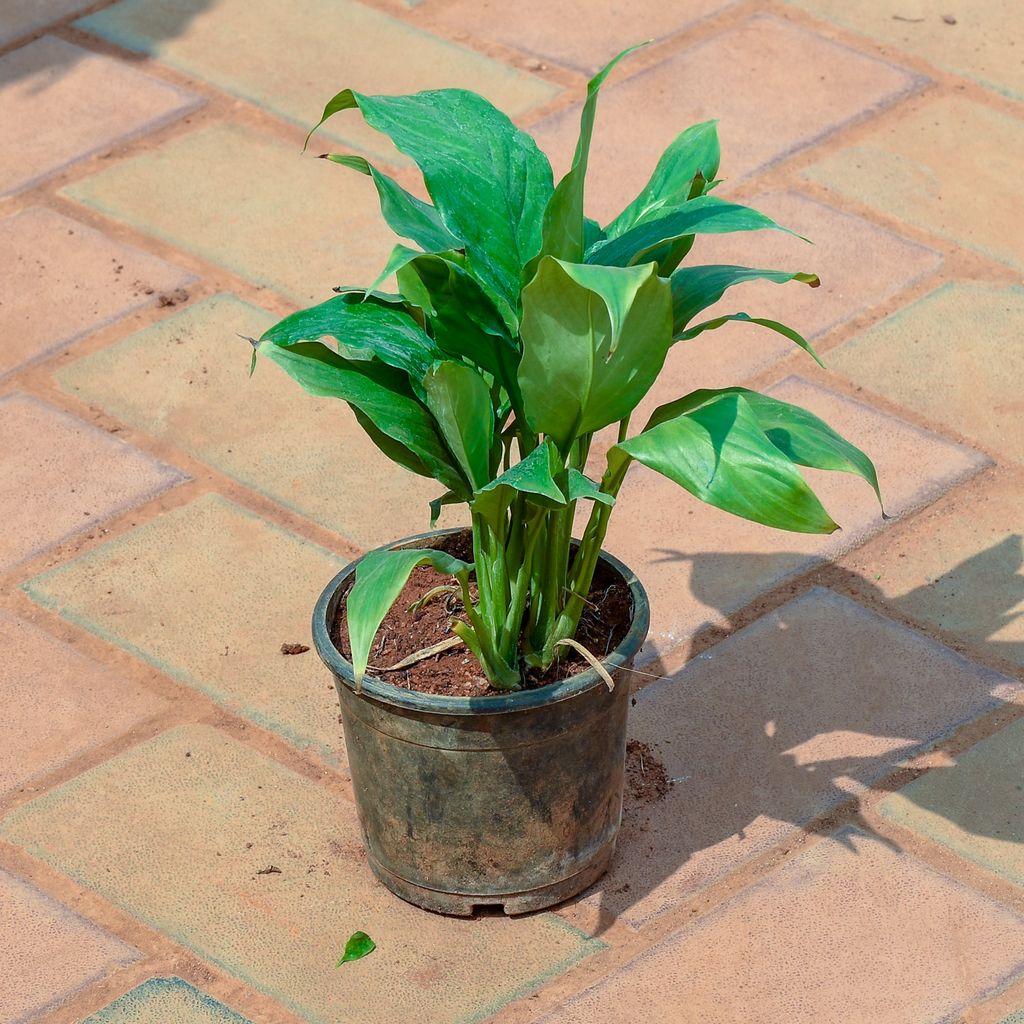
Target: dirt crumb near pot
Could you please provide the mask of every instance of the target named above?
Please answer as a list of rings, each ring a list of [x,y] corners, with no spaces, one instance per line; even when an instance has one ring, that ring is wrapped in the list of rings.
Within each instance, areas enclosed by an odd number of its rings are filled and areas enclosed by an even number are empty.
[[[647,744],[631,738],[626,745],[626,787],[633,804],[653,804],[663,799],[672,788],[672,782],[663,763],[653,749]]]
[[[389,671],[384,670],[425,649],[452,638],[451,622],[465,619],[461,595],[456,581],[427,565],[414,569],[407,584],[382,623],[371,650],[368,673],[405,689],[438,695],[466,697],[492,696],[500,692],[490,685],[472,654],[462,644],[439,652],[405,668]],[[600,658],[620,645],[629,630],[632,618],[632,600],[627,584],[605,564],[599,564],[576,639]],[[565,654],[545,672],[529,668],[525,674],[525,689],[533,689],[589,669],[589,664],[579,653],[567,649]],[[332,641],[345,658],[352,658],[345,615],[346,600],[343,596],[330,633]],[[468,533],[446,537],[436,546],[457,558],[472,562],[472,550]],[[412,609],[431,591],[439,587],[452,587],[431,597],[422,607]]]

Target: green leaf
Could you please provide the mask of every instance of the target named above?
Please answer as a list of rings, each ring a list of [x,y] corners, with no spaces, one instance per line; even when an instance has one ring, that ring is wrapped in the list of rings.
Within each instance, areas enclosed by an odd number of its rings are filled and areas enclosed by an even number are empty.
[[[342,955],[336,963],[336,969],[344,963],[360,959],[372,952],[376,947],[375,943],[365,932],[357,931],[347,941]]]
[[[507,507],[516,492],[526,493],[534,504],[550,509],[563,507],[566,503],[566,497],[556,481],[563,469],[557,450],[551,441],[545,440],[524,459],[512,466],[501,475],[481,489],[472,502],[473,512],[493,518]]]
[[[483,487],[490,478],[489,466],[494,430],[494,417],[489,388],[478,372],[467,365],[450,361],[434,363],[422,380],[426,405],[436,420],[448,447],[454,455],[474,492]]]
[[[609,266],[630,266],[648,261],[656,250],[692,234],[712,234],[771,229],[795,234],[765,215],[748,207],[728,202],[713,196],[701,196],[675,207],[667,207],[660,211],[658,216],[641,222],[619,235],[597,243],[588,250],[585,257],[587,263]]]
[[[464,242],[468,268],[500,310],[512,333],[518,330],[519,298],[523,269],[540,252],[543,213],[553,189],[550,164],[531,137],[514,125],[508,117],[479,95],[465,90],[449,89],[422,92],[409,96],[366,96],[346,89],[327,103],[321,123],[337,111],[358,106],[367,124],[388,136],[399,150],[416,161],[445,228]]]
[[[400,594],[414,568],[420,565],[430,564],[440,573],[465,579],[472,566],[443,552],[431,549],[399,549],[395,550],[377,550],[367,553],[357,564],[354,583],[348,594],[346,604],[346,616],[351,647],[355,689],[359,690],[366,672],[372,643],[383,619]]]
[[[671,341],[671,298],[668,282],[658,277],[653,263],[643,267],[623,268],[568,264],[546,256],[541,262],[536,276],[523,292],[524,311],[522,328],[523,354],[518,373],[526,417],[533,431],[546,433],[564,450],[578,435],[592,432],[629,414],[646,393],[660,372]]]
[[[806,533],[830,533],[838,528],[792,463],[766,435],[744,394],[723,392],[692,408],[694,395],[658,410],[645,431],[611,449],[610,462],[630,457],[676,482],[702,501],[736,515],[772,527]]]
[[[809,342],[793,329],[777,321],[768,319],[751,317],[743,312],[734,314],[721,316],[698,324],[684,331],[675,338],[676,341],[687,341],[692,340],[706,331],[717,329],[729,322],[744,322],[767,328],[780,334],[793,342],[810,354],[820,366],[825,366]]]
[[[711,183],[719,170],[720,152],[717,131],[717,121],[711,120],[688,128],[678,136],[662,155],[649,181],[634,200],[606,227],[607,235],[614,239],[639,223],[657,217],[665,208],[680,205],[690,198],[695,176],[700,175],[706,183]]]
[[[467,485],[438,432],[437,425],[429,412],[413,394],[408,376],[401,371],[381,363],[346,359],[319,342],[301,342],[286,347],[264,340],[259,343],[258,352],[277,364],[309,393],[321,397],[339,398],[347,402],[380,432],[413,453],[430,475],[452,490],[465,493]]]
[[[680,334],[698,313],[716,303],[731,286],[751,281],[764,280],[779,284],[794,281],[806,284],[813,288],[820,286],[820,280],[817,275],[806,273],[794,273],[727,265],[704,265],[681,268],[674,271],[670,277],[673,300],[674,333]]]
[[[614,497],[600,490],[599,485],[575,468],[569,468],[568,473],[568,497],[570,501],[585,500],[590,500],[611,506],[615,503]]]
[[[555,189],[544,210],[542,254],[579,264],[583,259],[585,235],[583,203],[585,182],[599,90],[620,60],[643,46],[650,45],[649,41],[625,49],[612,59],[588,84],[587,97],[582,109],[579,135],[572,166]]]
[[[391,229],[398,235],[414,242],[427,252],[441,252],[460,249],[464,243],[445,227],[436,208],[408,192],[392,178],[384,174],[362,157],[351,155],[323,154],[322,158],[353,169],[372,178],[379,196],[382,215]]]

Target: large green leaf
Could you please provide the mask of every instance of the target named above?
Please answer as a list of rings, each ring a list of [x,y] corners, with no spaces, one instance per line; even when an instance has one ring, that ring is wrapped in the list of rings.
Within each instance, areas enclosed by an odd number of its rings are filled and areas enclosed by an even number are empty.
[[[463,242],[445,227],[436,208],[408,192],[392,178],[382,173],[364,158],[352,155],[323,154],[323,158],[358,171],[371,177],[378,192],[382,214],[389,227],[398,235],[414,242],[427,252],[440,252],[461,249]]]
[[[437,423],[450,451],[454,454],[474,492],[484,486],[490,478],[490,458],[494,429],[494,417],[489,388],[478,372],[467,365],[450,361],[434,363],[422,380],[427,406]]]
[[[663,407],[643,432],[617,445],[609,454],[611,464],[630,457],[669,478],[703,501],[740,517],[773,527],[804,533],[830,533],[838,528],[793,464],[766,435],[745,395],[726,392],[690,409],[685,398],[678,403],[679,411],[670,416],[673,406]]]
[[[507,507],[516,492],[525,493],[533,503],[549,509],[563,507],[566,503],[566,497],[556,480],[563,470],[562,463],[554,444],[546,440],[537,446],[527,457],[511,467],[484,487],[473,500],[472,507],[475,512],[493,519]]]
[[[431,549],[372,550],[360,560],[355,570],[355,581],[346,599],[346,614],[351,650],[355,689],[359,690],[366,672],[373,641],[383,619],[401,593],[413,570],[417,566],[430,564],[440,573],[465,578],[472,566],[443,552]]]
[[[347,359],[318,342],[301,342],[287,346],[264,340],[258,343],[257,351],[282,368],[311,395],[343,399],[373,424],[378,431],[411,451],[435,479],[458,493],[466,493],[467,482],[453,460],[430,413],[413,393],[408,376],[401,371],[378,362]]]
[[[824,366],[819,356],[809,342],[793,329],[777,321],[768,319],[751,317],[744,312],[725,315],[697,324],[677,335],[675,341],[687,341],[692,340],[707,331],[717,329],[729,322],[742,322],[764,327],[780,334],[796,344],[810,354],[820,366]]]
[[[648,43],[642,43],[623,50],[588,82],[587,97],[581,112],[580,131],[573,161],[570,169],[555,189],[544,212],[542,254],[571,262],[582,263],[585,237],[584,218],[584,188],[599,91],[614,67],[626,56]]]
[[[579,265],[545,257],[523,295],[523,356],[517,372],[526,416],[532,430],[550,435],[563,450],[577,436],[597,430],[628,415],[648,391],[660,371],[671,342],[671,296],[668,282],[658,277],[654,265],[626,268]]]
[[[634,200],[606,227],[608,237],[617,237],[641,222],[655,218],[667,207],[678,206],[690,198],[694,180],[699,174],[706,184],[713,181],[719,168],[720,154],[717,132],[717,121],[711,120],[688,128],[678,136],[662,155],[649,181]]]
[[[585,257],[587,263],[609,266],[629,266],[650,261],[654,253],[670,244],[694,234],[712,234],[771,229],[793,233],[758,211],[711,196],[704,195],[674,207],[665,207],[656,218],[643,221],[619,235],[597,243],[587,250]]]
[[[800,282],[815,288],[820,285],[820,279],[815,274],[759,269],[728,265],[702,265],[676,269],[670,277],[673,300],[673,329],[676,334],[681,333],[698,313],[711,306],[720,299],[729,288],[741,283],[764,280],[775,283]]]
[[[327,105],[320,123],[338,111],[358,106],[367,124],[387,135],[399,150],[416,161],[444,226],[464,243],[468,267],[494,301],[514,334],[518,330],[520,288],[524,268],[541,250],[543,212],[553,191],[550,163],[530,136],[515,126],[508,117],[482,97],[466,90],[444,89],[407,96],[367,96],[348,90],[341,91]]]

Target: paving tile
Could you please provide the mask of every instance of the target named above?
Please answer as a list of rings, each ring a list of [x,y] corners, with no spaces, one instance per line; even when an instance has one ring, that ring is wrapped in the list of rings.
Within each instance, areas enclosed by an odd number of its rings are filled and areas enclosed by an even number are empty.
[[[884,816],[951,849],[960,856],[974,862],[1019,886],[1024,886],[1024,737],[1024,722],[1019,721],[960,755],[954,767],[934,769],[883,801],[879,809]]]
[[[996,482],[993,486],[976,486],[960,501],[955,500],[927,520],[914,523],[901,538],[881,538],[851,558],[850,568],[873,585],[888,603],[919,622],[935,626],[995,656],[1024,666],[1024,538],[1022,534],[1019,491]]]
[[[894,19],[891,6],[877,0],[788,0],[814,13],[869,36],[875,40],[923,58],[946,70],[965,75],[1017,99],[1024,99],[1024,65],[1015,46],[1015,33],[1007,30],[1019,16],[1019,7],[1015,0],[990,0],[983,4],[966,5],[956,9],[955,22],[952,26],[942,17],[950,15],[945,6],[932,0],[913,0],[901,7],[901,20]]]
[[[551,915],[461,921],[413,909],[375,882],[359,851],[361,841],[354,805],[206,726],[175,729],[114,759],[8,815],[0,829],[7,838],[264,993],[308,1022],[421,1020],[425,1023],[479,1020],[601,946]],[[348,935],[361,928],[378,943],[372,956],[337,972],[334,965]],[[256,875],[270,863],[281,868],[280,874]]]
[[[7,568],[150,499],[186,478],[177,470],[158,462],[112,435],[84,423],[27,395],[17,393],[0,398],[0,436],[4,440],[5,456],[0,462],[0,493],[3,497],[4,530],[0,534],[0,569]]]
[[[0,15],[0,45],[5,45],[19,38],[61,19],[74,14],[90,6],[90,0],[6,0]]]
[[[171,5],[159,0],[124,0],[82,20],[77,24],[120,45],[158,57],[162,61],[256,103],[306,129],[317,122],[326,102],[340,89],[350,87],[368,94],[399,94],[444,87],[464,87],[481,93],[513,117],[555,98],[557,87],[463,47],[418,30],[395,18],[353,0],[304,0],[300,14],[291,6],[269,5],[254,19],[248,0],[185,0]],[[387,141],[363,125],[356,112],[337,117],[324,134],[354,144],[369,154],[390,158],[396,152]],[[344,53],[344,62],[338,62],[339,47]]]
[[[1024,198],[1017,188],[1017,169],[1024,160],[1024,135],[1017,120],[964,98],[947,96],[909,109],[907,114],[865,136],[860,143],[833,153],[811,166],[804,174],[841,195],[872,206],[902,221],[1024,270],[1024,234],[1006,228],[1024,219]]]
[[[1024,1008],[1003,1019],[999,1024],[1024,1024]]]
[[[178,977],[159,977],[146,981],[87,1019],[83,1024],[251,1024],[247,1019]]]
[[[1024,918],[852,828],[820,843],[667,940],[650,949],[608,979],[543,1019],[543,1024],[625,1024],[640,1017],[649,1024],[778,1024],[818,1024],[822,1021],[842,1021],[846,1024],[909,1024],[955,1020],[966,1006],[998,989],[1024,969]]]
[[[370,179],[309,156],[302,158],[297,147],[243,127],[220,123],[172,140],[156,149],[120,162],[65,189],[70,197],[220,265],[303,305],[328,298],[334,285],[368,283],[377,276],[395,240],[381,220],[378,201]]]
[[[315,746],[324,758],[336,762],[341,741],[336,696],[328,673],[312,650],[300,656],[282,656],[279,646],[286,642],[309,643],[311,610],[322,588],[347,561],[278,527],[216,495],[208,495],[161,516],[79,558],[32,579],[24,587],[34,599],[236,711],[301,747]]]
[[[9,1024],[24,1024],[58,1005],[78,990],[106,975],[108,971],[138,959],[138,952],[118,939],[105,933],[46,894],[0,869],[0,904],[3,908],[0,936],[0,1017]]]
[[[964,722],[1015,696],[1021,684],[972,663],[938,643],[830,591],[816,587],[730,637],[673,674],[640,690],[630,716],[630,735],[657,750],[675,784],[661,804],[629,810],[614,872],[601,885],[600,904],[638,927],[669,909],[807,822],[845,800],[913,752]]]
[[[4,652],[4,673],[0,681],[0,699],[5,709],[5,741],[0,750],[0,795],[62,765],[81,754],[125,732],[166,706],[163,701],[100,665],[28,623],[0,610],[0,647]]]
[[[640,190],[664,149],[684,127],[714,117],[719,117],[723,156],[721,175],[732,183],[888,103],[916,86],[917,79],[900,69],[772,17],[759,16],[681,52],[646,71],[605,89],[602,96],[588,179],[588,212],[603,222],[617,214]],[[579,112],[575,107],[544,122],[536,131],[540,142],[551,153],[557,174],[569,165],[578,132]],[[757,103],[751,103],[750,82],[757,81]]]
[[[250,348],[235,335],[257,336],[274,321],[268,313],[226,294],[204,301],[64,368],[57,376],[62,387],[137,428],[160,437],[287,506],[344,535],[358,547],[371,547],[430,528],[428,502],[443,490],[436,482],[411,474],[387,460],[369,440],[343,402],[309,397],[268,361],[261,363],[251,380],[248,376]],[[370,501],[353,500],[372,479],[373,491]],[[444,525],[455,520],[446,514]]]
[[[1024,352],[1017,327],[1024,315],[1024,288],[1014,286],[1000,287],[970,283],[955,283],[946,285],[843,345],[830,355],[830,365],[859,384],[1018,461],[1024,462],[1024,400],[1019,389],[1024,375]]]
[[[591,0],[586,9],[586,17],[581,18],[579,5],[569,0],[525,0],[514,6],[492,0],[426,0],[417,6],[437,17],[443,25],[451,30],[470,33],[480,39],[492,40],[587,73],[595,72],[628,44],[645,39],[661,39],[678,32],[732,5],[733,0],[679,0],[672,4],[643,0],[628,4],[618,0]]]
[[[0,378],[12,370],[40,358],[98,328],[157,301],[159,294],[182,288],[195,280],[193,275],[150,254],[115,241],[93,229],[46,208],[31,208],[0,221],[0,335],[4,340],[0,355]]]
[[[843,530],[829,536],[793,534],[751,523],[701,503],[664,477],[634,465],[620,493],[604,546],[636,571],[652,599],[652,629],[641,659],[678,646],[704,625],[726,623],[730,615],[782,580],[862,543],[883,525],[875,495],[863,481],[849,474],[804,470],[810,483]],[[793,376],[766,390],[776,398],[808,408],[865,451],[876,463],[887,514],[894,517],[927,504],[959,481],[974,474],[988,462],[981,454]]]
[[[54,37],[45,36],[0,58],[0,102],[6,113],[0,132],[0,196],[24,189],[84,157],[98,153],[124,140],[156,129],[198,107],[202,101],[196,95],[145,74],[129,66]]]

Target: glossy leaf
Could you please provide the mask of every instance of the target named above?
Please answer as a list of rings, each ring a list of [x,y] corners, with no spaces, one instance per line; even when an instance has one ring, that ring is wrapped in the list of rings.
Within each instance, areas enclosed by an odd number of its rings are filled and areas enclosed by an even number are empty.
[[[436,421],[449,449],[454,455],[474,492],[483,487],[490,478],[489,466],[494,427],[494,418],[489,388],[478,372],[467,365],[450,361],[434,363],[422,380],[427,407]]]
[[[375,942],[364,932],[357,930],[348,940],[341,956],[336,963],[336,968],[342,966],[342,964],[363,958],[373,951],[376,947]]]
[[[597,430],[628,415],[646,393],[660,371],[671,342],[671,298],[668,282],[658,277],[653,266],[621,268],[567,264],[547,256],[540,264],[537,275],[523,293],[523,355],[518,374],[526,416],[535,432],[548,434],[563,449],[577,436]]]
[[[599,485],[575,468],[569,468],[568,473],[568,497],[570,501],[591,500],[610,506],[614,506],[615,500],[611,495],[601,491]]]
[[[549,509],[561,507],[566,504],[566,497],[556,481],[562,470],[562,464],[555,446],[549,441],[543,441],[527,457],[511,467],[482,489],[472,503],[473,510],[480,514],[493,517],[507,507],[516,492],[525,493],[533,503]]]
[[[838,528],[791,461],[767,437],[745,396],[726,392],[688,410],[669,415],[671,407],[663,407],[643,432],[617,445],[608,456],[613,463],[627,456],[671,479],[704,502],[741,517],[776,528],[805,533],[830,533]],[[679,406],[687,409],[685,399]]]
[[[724,315],[698,324],[680,333],[675,340],[680,341],[687,341],[692,340],[707,331],[717,329],[729,322],[743,322],[767,328],[787,338],[809,353],[820,366],[825,366],[809,342],[793,329],[777,321],[768,319],[751,317],[747,313],[741,312],[736,314]]]

